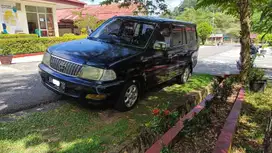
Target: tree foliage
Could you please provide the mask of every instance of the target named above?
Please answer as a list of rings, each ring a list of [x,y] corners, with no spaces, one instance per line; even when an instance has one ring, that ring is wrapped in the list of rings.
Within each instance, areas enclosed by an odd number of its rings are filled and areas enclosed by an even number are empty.
[[[236,37],[239,35],[240,27],[239,22],[237,18],[231,15],[226,14],[222,12],[216,12],[214,13],[208,10],[204,9],[197,9],[197,10],[193,8],[186,8],[184,12],[176,17],[177,20],[179,20],[191,22],[198,24],[203,23],[201,22],[206,22],[210,23],[213,27],[215,33],[220,33],[229,34]],[[213,24],[213,17],[214,19],[214,26]]]
[[[87,14],[83,15],[83,10],[80,11],[74,11],[73,14],[78,15],[77,20],[74,21],[74,25],[81,29],[88,28],[93,29],[91,30],[95,30],[98,27],[104,22],[97,19],[97,18],[91,15]]]
[[[272,33],[272,0],[267,0],[260,3],[254,3],[253,6],[254,6],[252,9],[254,12],[252,16],[252,31],[259,33],[263,33],[267,34],[268,33]],[[265,36],[264,34],[263,36]]]
[[[252,3],[249,2],[249,0],[202,0],[198,0],[198,2],[197,6],[200,7],[206,7],[212,5],[218,6],[229,13],[230,13],[238,17],[239,17],[240,21],[241,32],[240,33],[240,41],[241,45],[240,60],[241,69],[240,78],[243,83],[244,83],[247,78],[250,67],[250,7]]]
[[[201,40],[203,45],[205,44],[207,38],[211,35],[213,31],[213,27],[207,22],[203,22],[199,24],[197,28],[198,35]]]
[[[177,8],[176,6],[173,12],[174,12],[174,15],[178,15],[185,11],[186,8],[195,8],[197,3],[197,0],[184,0]]]
[[[102,5],[108,5],[112,3],[119,3],[120,5],[120,7],[127,7],[133,4],[137,5],[138,7],[138,11],[135,11],[135,13],[154,14],[160,14],[162,12],[168,12],[167,5],[165,2],[165,0],[105,0],[100,3]]]

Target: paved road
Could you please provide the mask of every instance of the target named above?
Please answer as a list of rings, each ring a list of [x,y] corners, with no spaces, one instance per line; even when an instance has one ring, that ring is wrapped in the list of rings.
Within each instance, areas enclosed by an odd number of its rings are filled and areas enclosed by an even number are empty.
[[[41,84],[39,75],[38,74],[38,66],[37,68],[39,62],[34,62],[30,63],[25,63],[15,64],[8,66],[4,66],[0,65],[0,114],[4,114],[17,111],[23,109],[33,107],[40,104],[55,101],[59,98],[56,94],[48,90]]]
[[[236,61],[239,60],[240,54],[239,56],[240,50],[240,46],[238,45],[224,45],[222,46],[204,46],[206,47],[200,49],[199,51],[199,55],[198,62],[195,68],[194,69],[194,73],[208,74],[217,75],[232,74],[236,74],[240,71],[236,68]]]

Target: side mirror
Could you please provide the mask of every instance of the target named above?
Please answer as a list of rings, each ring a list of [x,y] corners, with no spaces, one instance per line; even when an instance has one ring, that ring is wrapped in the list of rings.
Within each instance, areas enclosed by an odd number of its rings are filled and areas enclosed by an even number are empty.
[[[164,50],[162,51],[166,50],[167,46],[167,44],[165,42],[161,41],[156,41],[153,46],[153,49],[158,50]]]

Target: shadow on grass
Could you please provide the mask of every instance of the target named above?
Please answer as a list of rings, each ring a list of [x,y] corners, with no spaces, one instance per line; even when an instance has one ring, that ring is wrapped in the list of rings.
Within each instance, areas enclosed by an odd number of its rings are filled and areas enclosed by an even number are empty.
[[[264,151],[264,140],[267,130],[268,121],[270,117],[270,113],[272,109],[272,98],[271,94],[272,90],[271,88],[268,88],[265,92],[264,94],[258,93],[251,93],[247,92],[246,100],[243,106],[239,121],[239,122],[236,134],[233,141],[233,152],[236,153],[244,152],[251,153],[259,153]]]
[[[56,109],[45,112],[34,113],[20,118],[13,122],[4,122],[0,123],[0,152],[78,152],[82,153],[87,152],[102,152],[106,150],[112,150],[117,148],[120,144],[129,138],[134,137],[138,132],[138,128],[145,123],[152,117],[151,110],[158,105],[167,102],[174,105],[179,105],[191,100],[184,99],[184,95],[191,91],[200,89],[210,84],[212,77],[205,75],[198,75],[192,77],[189,82],[184,85],[178,85],[171,82],[159,86],[151,90],[136,106],[133,110],[124,113],[116,112],[109,107],[89,105],[87,107],[78,104],[69,98],[70,102]]]

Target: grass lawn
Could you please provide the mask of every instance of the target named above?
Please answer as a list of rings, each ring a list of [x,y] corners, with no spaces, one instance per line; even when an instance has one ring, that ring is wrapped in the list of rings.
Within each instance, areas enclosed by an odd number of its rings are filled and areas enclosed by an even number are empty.
[[[253,93],[247,92],[246,95],[246,100],[243,106],[241,114],[239,121],[237,132],[234,139],[232,152],[235,153],[259,153],[263,152],[263,142],[265,135],[265,131],[268,123],[269,113],[272,109],[272,87],[268,87],[265,91],[264,93]]]
[[[61,152],[82,153],[87,152],[91,153],[102,152],[114,149],[120,144],[129,138],[134,136],[138,133],[137,129],[151,118],[151,109],[159,104],[169,102],[179,101],[182,96],[187,93],[204,87],[211,83],[212,77],[207,75],[193,75],[189,82],[184,85],[179,85],[175,84],[164,88],[163,90],[156,92],[149,92],[146,98],[140,101],[133,110],[125,113],[121,113],[110,110],[90,110],[90,108],[85,108],[81,107],[75,103],[68,103],[56,109],[45,112],[32,113],[26,116],[17,117],[15,121],[0,123],[0,152],[20,153],[25,152],[29,153],[50,152]]]

